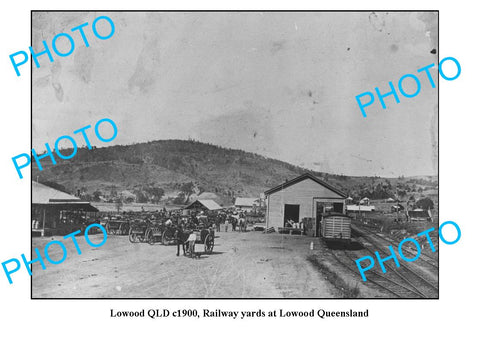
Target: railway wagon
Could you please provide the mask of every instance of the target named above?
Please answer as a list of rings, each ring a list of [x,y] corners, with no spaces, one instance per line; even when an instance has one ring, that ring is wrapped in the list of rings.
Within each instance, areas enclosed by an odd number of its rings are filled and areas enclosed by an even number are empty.
[[[321,224],[321,236],[327,241],[338,241],[348,243],[351,241],[351,218],[346,215],[338,213],[331,213],[323,216]]]

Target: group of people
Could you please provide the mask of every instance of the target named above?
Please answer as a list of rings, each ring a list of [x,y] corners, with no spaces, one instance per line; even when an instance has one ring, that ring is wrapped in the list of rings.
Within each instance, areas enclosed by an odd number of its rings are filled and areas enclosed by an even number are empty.
[[[184,215],[181,210],[177,211],[168,211],[165,209],[160,209],[162,210],[150,213],[142,212],[143,217],[136,215],[137,219],[139,218],[147,223],[162,223],[167,227],[174,228],[175,232],[174,239],[177,245],[177,257],[180,253],[180,247],[182,247],[184,252],[193,257],[196,256],[194,249],[197,236],[194,231],[208,232],[213,231],[219,232],[222,231],[228,232],[231,227],[231,231],[246,231],[246,214],[242,211],[227,210],[215,211],[200,211],[192,212],[188,215]],[[123,218],[128,218],[124,212]]]
[[[177,223],[175,230],[174,238],[177,245],[177,251],[176,256],[180,256],[180,247],[182,247],[184,255],[189,254],[192,258],[196,256],[195,251],[195,245],[197,236],[193,230],[187,231],[185,228],[187,224],[181,223]],[[171,226],[172,222],[169,218],[166,223],[166,226]]]
[[[220,232],[223,225],[225,233],[226,231],[227,233],[230,225],[232,231],[246,231],[246,215],[242,212],[237,212],[239,213],[220,211],[222,212],[210,212],[206,213],[200,210],[200,212],[186,216],[167,217],[165,225],[169,227],[175,226],[175,241],[177,245],[177,256],[180,256],[180,248],[183,249],[184,255],[187,254],[192,257],[197,257],[195,250],[195,243],[197,239],[197,235],[193,230],[200,230],[200,233],[213,231]]]
[[[182,210],[174,210],[168,211],[164,208],[151,213],[147,213],[142,210],[142,214],[146,215],[149,220],[159,220],[164,221],[169,219],[173,221],[175,225],[182,224],[185,226],[191,224],[207,224],[208,227],[213,227],[216,231],[220,231],[221,225],[225,225],[225,230],[228,231],[228,227],[231,226],[232,230],[236,232],[237,227],[241,227],[241,223],[246,224],[246,214],[242,211],[229,210],[213,211],[198,211],[187,216],[182,214]],[[123,212],[124,219],[130,213]]]
[[[188,228],[188,226],[194,225],[199,226],[204,226],[208,228],[212,228],[218,232],[223,231],[228,232],[229,228],[233,231],[246,231],[246,214],[242,211],[238,212],[228,211],[210,212],[206,213],[201,210],[199,213],[188,216],[178,216],[176,225],[181,225]]]
[[[237,231],[237,226],[240,232],[246,231],[246,217],[243,211],[236,213],[227,213],[219,214],[216,219],[214,223],[214,227],[216,231],[220,231],[223,227],[225,232],[229,232],[228,231],[230,225],[232,231]]]

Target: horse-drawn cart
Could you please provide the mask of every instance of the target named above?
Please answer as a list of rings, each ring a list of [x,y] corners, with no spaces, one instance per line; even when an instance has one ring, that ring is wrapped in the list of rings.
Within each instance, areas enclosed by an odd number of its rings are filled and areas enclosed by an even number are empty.
[[[191,230],[189,231],[194,234],[196,237],[195,244],[203,244],[204,248],[204,253],[207,254],[211,254],[213,251],[215,240],[215,233],[213,229],[211,228],[201,228],[197,229]],[[186,256],[191,255],[192,250],[191,250],[189,246],[187,246],[186,251]]]
[[[147,228],[146,233],[146,238],[147,242],[151,245],[156,244],[154,243],[159,242],[165,245],[175,244],[176,239],[175,238],[175,228],[169,224],[168,226],[163,223],[158,225],[154,225]]]
[[[109,220],[106,224],[106,228],[107,234],[123,235],[127,235],[129,233],[130,225],[129,221],[123,220]]]
[[[136,221],[131,224],[129,231],[129,241],[132,243],[142,242],[146,242],[147,240],[147,233],[149,225],[150,224],[146,221]]]

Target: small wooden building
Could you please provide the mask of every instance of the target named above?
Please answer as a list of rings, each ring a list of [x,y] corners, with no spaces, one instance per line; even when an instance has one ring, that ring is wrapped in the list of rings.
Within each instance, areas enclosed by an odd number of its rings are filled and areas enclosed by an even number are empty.
[[[237,197],[234,204],[235,208],[245,211],[249,212],[253,210],[255,206],[258,206],[258,198],[241,197]]]
[[[326,213],[333,212],[344,214],[346,209],[345,202],[347,195],[334,187],[309,173],[304,174],[277,186],[265,192],[267,204],[266,223],[267,227],[272,227],[278,230],[286,226],[288,221],[299,223],[306,219],[314,219],[315,236],[319,236],[319,229],[323,217]]]
[[[416,209],[412,210],[407,210],[406,214],[407,216],[410,221],[432,221],[432,215],[430,210]]]
[[[98,209],[92,206],[89,202],[83,201],[77,197],[73,196],[37,182],[32,182],[32,234],[39,234],[43,236],[47,234],[57,234],[64,235],[73,229],[77,230],[81,228],[89,218],[89,214],[98,212]]]
[[[222,207],[212,200],[205,200],[197,199],[184,208],[184,209],[188,210],[201,211],[213,211],[222,209]]]

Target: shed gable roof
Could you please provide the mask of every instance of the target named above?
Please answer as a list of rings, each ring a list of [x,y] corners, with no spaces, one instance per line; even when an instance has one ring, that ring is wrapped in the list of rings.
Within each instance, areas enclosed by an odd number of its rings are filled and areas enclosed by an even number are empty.
[[[237,197],[234,204],[236,206],[253,206],[258,199],[258,198],[241,197]]]
[[[212,200],[207,200],[197,199],[186,207],[184,208],[187,209],[191,209],[198,205],[199,204],[209,210],[218,210],[222,209],[222,207]]]
[[[343,198],[347,198],[347,195],[324,181],[323,181],[309,173],[305,173],[305,174],[299,176],[293,179],[283,183],[277,186],[266,191],[265,190],[265,195],[267,196],[291,186],[303,181],[307,179],[310,179],[330,190],[339,195]]]

